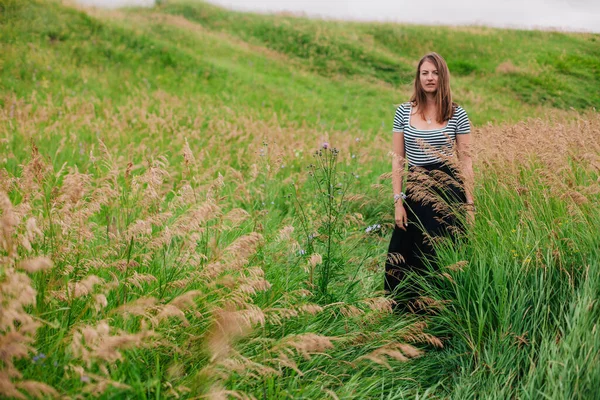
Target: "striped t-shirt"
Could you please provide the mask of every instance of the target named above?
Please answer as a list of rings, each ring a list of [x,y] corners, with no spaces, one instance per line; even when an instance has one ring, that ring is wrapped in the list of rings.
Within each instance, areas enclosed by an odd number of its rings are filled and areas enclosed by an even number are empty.
[[[412,106],[409,101],[400,105],[397,109],[394,117],[393,128],[393,132],[398,132],[403,133],[405,150],[409,165],[416,166],[421,166],[436,163],[442,161],[439,155],[443,154],[447,156],[452,154],[451,150],[454,144],[457,134],[466,134],[470,133],[470,122],[466,112],[461,106],[456,106],[452,116],[445,127],[431,130],[416,129],[410,123],[410,118],[412,110]]]

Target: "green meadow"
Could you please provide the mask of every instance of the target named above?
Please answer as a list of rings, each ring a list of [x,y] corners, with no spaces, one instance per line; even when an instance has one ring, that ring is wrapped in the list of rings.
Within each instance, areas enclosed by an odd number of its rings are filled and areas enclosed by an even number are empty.
[[[589,399],[600,398],[600,114],[600,34],[312,20],[292,15],[262,15],[229,11],[200,1],[166,0],[151,9],[88,10],[65,0],[0,0],[0,398],[270,399]],[[440,53],[449,62],[454,98],[471,118],[477,211],[475,222],[458,242],[436,241],[440,268],[419,281],[425,315],[392,313],[392,301],[383,294],[383,271],[394,219],[391,180],[391,126],[396,106],[409,99],[417,61],[430,50]]]

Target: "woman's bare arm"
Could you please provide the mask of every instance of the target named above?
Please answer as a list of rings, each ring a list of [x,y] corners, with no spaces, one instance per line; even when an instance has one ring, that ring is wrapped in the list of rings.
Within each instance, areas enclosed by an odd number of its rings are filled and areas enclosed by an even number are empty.
[[[393,154],[392,161],[392,183],[394,194],[400,194],[402,191],[402,186],[405,167],[406,161],[405,156],[404,137],[403,132],[393,132],[393,139],[392,150]]]

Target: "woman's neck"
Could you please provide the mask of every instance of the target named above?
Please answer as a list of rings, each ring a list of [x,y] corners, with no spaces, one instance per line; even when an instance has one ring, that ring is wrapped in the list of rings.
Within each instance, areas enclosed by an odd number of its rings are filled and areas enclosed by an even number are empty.
[[[429,92],[426,96],[426,100],[425,107],[426,110],[435,110],[437,107],[436,102],[435,95],[429,94]]]

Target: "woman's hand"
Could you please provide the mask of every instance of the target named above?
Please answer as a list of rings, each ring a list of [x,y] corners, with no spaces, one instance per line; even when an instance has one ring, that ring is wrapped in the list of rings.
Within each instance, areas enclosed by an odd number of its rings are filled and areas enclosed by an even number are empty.
[[[406,227],[408,226],[407,215],[404,207],[402,203],[403,202],[398,201],[395,205],[395,222],[397,227],[406,231]]]

